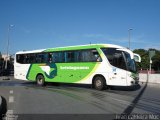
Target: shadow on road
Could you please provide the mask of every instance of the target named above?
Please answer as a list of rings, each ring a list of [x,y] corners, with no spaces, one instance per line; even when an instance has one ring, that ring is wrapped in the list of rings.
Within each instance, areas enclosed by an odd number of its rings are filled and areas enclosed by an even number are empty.
[[[133,110],[136,106],[143,94],[147,87],[148,83],[148,74],[147,76],[147,80],[144,87],[143,88],[135,98],[128,107],[124,110],[122,114],[128,114],[128,115],[132,113]]]
[[[134,86],[109,86],[109,89],[117,91],[135,91],[140,89],[142,87],[138,84]]]
[[[46,83],[48,84],[44,87],[47,88],[53,88],[64,89],[68,90],[67,89],[69,90],[78,91],[81,89],[83,91],[84,89],[84,92],[87,88],[88,90],[91,89],[91,85],[85,84],[77,84],[73,83],[75,84],[67,83]]]
[[[7,103],[5,98],[1,96],[2,100],[2,103],[0,107],[0,120],[1,120],[6,113],[7,111]]]
[[[83,90],[82,89],[86,90],[86,89],[90,90],[94,90],[96,89],[92,88],[92,85],[88,84],[83,84],[67,83],[58,83],[54,82],[46,83],[46,85],[42,87],[40,86],[36,86],[38,85],[34,82],[22,82],[24,83],[20,83],[19,86],[26,86],[30,87],[28,86],[42,88],[42,89],[45,88],[51,88],[55,89],[53,88],[60,89],[67,89],[71,90],[73,89],[74,91],[79,89]],[[108,87],[104,90],[102,91],[107,92],[120,94],[120,91],[136,91],[140,89],[141,87],[140,85],[136,85],[134,86],[127,86],[129,87],[123,86],[112,86],[112,87],[110,86]],[[125,92],[124,94],[126,94]]]

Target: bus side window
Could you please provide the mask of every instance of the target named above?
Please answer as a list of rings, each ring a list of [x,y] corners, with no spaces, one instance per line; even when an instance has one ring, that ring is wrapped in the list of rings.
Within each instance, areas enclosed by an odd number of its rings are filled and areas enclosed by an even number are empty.
[[[37,55],[36,53],[36,58],[35,62],[38,63],[46,63],[47,61],[47,56],[49,56],[45,53],[38,53]]]
[[[98,60],[98,62],[102,61],[100,56],[97,50],[95,49],[91,49],[93,50],[85,50],[81,51],[81,61],[84,62],[97,62]]]
[[[76,62],[80,62],[81,60],[81,56],[79,55],[81,55],[80,52],[81,51],[74,51],[74,61]]]
[[[35,54],[30,54],[29,58],[29,60],[30,58],[29,63],[35,63]]]
[[[16,59],[17,63],[21,63],[22,64],[24,60],[24,55],[17,54],[16,57]]]
[[[90,60],[90,52],[88,50],[85,50],[81,51],[81,58],[82,56],[81,61],[82,62],[89,62]]]
[[[41,59],[40,58],[40,54],[36,54],[36,63],[40,63]]]
[[[52,61],[52,59],[53,53],[48,53],[48,62],[51,63]]]
[[[92,50],[92,52],[94,56],[93,57],[93,61],[97,62],[95,61],[100,62],[102,61],[102,60],[97,50]]]
[[[54,52],[52,57],[52,61],[55,63],[58,62],[59,57],[58,56],[58,52]]]
[[[65,63],[66,62],[75,62],[75,58],[74,55],[75,57],[74,51],[68,51],[64,52]]]
[[[101,57],[97,54],[95,54],[96,60],[97,62],[101,62],[102,61]]]
[[[25,64],[29,63],[29,57],[26,53],[24,56],[24,60],[23,63]]]

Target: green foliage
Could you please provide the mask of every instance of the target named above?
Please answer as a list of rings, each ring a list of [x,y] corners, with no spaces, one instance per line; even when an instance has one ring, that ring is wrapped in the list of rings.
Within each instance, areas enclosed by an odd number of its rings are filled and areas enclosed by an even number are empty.
[[[156,52],[155,56],[153,56],[152,60],[153,64],[152,65],[153,67],[152,68],[157,71],[160,71],[160,51],[156,50]]]
[[[137,63],[138,70],[139,69],[149,69],[150,60],[149,57],[149,52],[150,50],[154,50],[156,54],[154,54],[156,55],[152,57],[152,69],[154,69],[156,71],[160,71],[160,51],[155,49],[143,50],[145,49],[136,49],[132,52],[139,54],[140,55],[142,60],[141,59],[141,63]]]

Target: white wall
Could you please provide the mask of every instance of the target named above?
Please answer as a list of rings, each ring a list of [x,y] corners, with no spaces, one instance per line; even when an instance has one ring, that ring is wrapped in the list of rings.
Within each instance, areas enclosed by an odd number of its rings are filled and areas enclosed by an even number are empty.
[[[139,76],[140,79],[138,80],[141,82],[147,82],[147,78],[148,80],[148,82],[151,83],[160,83],[160,74],[147,74],[149,75],[140,73]]]

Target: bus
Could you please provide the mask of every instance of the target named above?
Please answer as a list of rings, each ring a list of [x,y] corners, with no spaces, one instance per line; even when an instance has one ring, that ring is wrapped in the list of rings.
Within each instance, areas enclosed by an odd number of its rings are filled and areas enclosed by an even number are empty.
[[[43,49],[40,50],[24,51],[17,52],[15,55],[14,66],[14,75],[15,79],[34,81],[40,86],[44,86],[46,82],[70,83],[87,84],[91,84],[94,88],[98,90],[102,90],[108,86],[132,86],[138,84],[139,77],[138,74],[134,58],[134,53],[130,50],[124,47],[116,45],[108,44],[90,44],[88,45],[70,46],[66,47],[62,47]],[[136,59],[137,61],[137,55]]]

